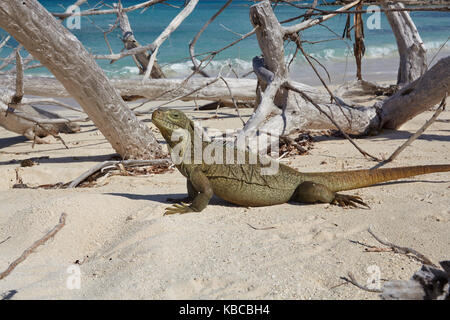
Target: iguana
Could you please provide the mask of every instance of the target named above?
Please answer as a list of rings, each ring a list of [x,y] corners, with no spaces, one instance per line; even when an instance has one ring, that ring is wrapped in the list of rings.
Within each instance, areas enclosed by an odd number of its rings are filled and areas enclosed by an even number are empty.
[[[344,206],[356,207],[357,204],[367,206],[359,196],[345,195],[336,192],[366,187],[379,183],[429,173],[450,171],[450,164],[440,165],[432,165],[333,172],[303,173],[280,163],[277,173],[270,175],[265,175],[261,173],[263,166],[258,160],[255,165],[248,163],[249,153],[245,151],[245,162],[241,164],[207,164],[203,160],[198,165],[193,161],[194,149],[193,145],[195,137],[194,124],[182,111],[170,109],[158,109],[153,112],[152,121],[160,131],[167,143],[170,151],[176,147],[180,152],[182,161],[175,166],[187,179],[187,185],[188,197],[180,200],[185,202],[177,203],[170,207],[166,208],[165,214],[196,212],[203,211],[214,194],[229,202],[244,206],[266,206],[284,203],[291,201],[305,203],[329,203]],[[182,139],[173,142],[173,133],[180,129],[190,134],[181,135]],[[207,146],[209,142],[202,142],[202,150]],[[184,152],[190,149],[190,154]]]

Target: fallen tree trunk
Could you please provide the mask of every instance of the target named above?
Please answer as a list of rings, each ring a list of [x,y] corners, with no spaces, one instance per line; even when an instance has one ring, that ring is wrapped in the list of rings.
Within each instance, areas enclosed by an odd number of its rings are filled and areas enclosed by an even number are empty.
[[[203,100],[230,100],[230,93],[226,85],[223,81],[212,81],[216,78],[192,78],[186,82],[182,79],[150,79],[143,83],[138,79],[109,80],[110,82],[119,93],[125,100],[131,100],[140,98],[144,98],[162,101],[174,99],[178,97],[185,96],[182,100],[188,101],[196,99]],[[71,94],[65,89],[57,79],[49,77],[24,76],[24,93],[28,95],[47,97],[71,98]],[[247,79],[225,78],[232,92],[235,99],[244,102],[253,102],[256,97],[256,79]],[[299,88],[319,99],[322,95],[321,91],[307,85],[296,83]],[[9,87],[14,81],[14,77],[9,76],[5,77],[0,77],[0,87]],[[188,94],[193,91],[194,93]]]
[[[397,129],[404,123],[424,111],[439,103],[443,96],[450,91],[450,56],[439,61],[419,78],[403,88],[395,94],[383,101],[381,108],[381,127],[389,129]]]
[[[81,106],[116,151],[124,158],[150,159],[163,156],[162,150],[149,127],[140,121],[128,107],[119,94],[110,83],[103,71],[97,64],[76,37],[67,30],[36,0],[18,1],[0,1],[0,26],[18,41],[56,77],[70,94]]]

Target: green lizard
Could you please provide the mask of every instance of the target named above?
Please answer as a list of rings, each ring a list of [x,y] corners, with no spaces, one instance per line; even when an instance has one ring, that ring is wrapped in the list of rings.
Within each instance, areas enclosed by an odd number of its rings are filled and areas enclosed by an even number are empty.
[[[264,165],[257,161],[255,165],[249,161],[249,153],[245,152],[245,162],[241,164],[209,164],[202,160],[197,164],[193,161],[194,151],[194,124],[182,111],[169,109],[153,111],[152,121],[158,128],[168,144],[170,152],[178,148],[181,161],[175,164],[177,168],[187,179],[187,185],[188,197],[181,202],[167,208],[165,214],[170,214],[203,211],[214,194],[229,202],[244,206],[266,206],[284,203],[291,201],[305,203],[329,203],[344,206],[356,207],[357,204],[367,206],[359,196],[345,195],[336,192],[366,187],[379,183],[428,173],[450,171],[450,165],[432,165],[334,172],[303,173],[280,163],[277,173],[270,175],[265,175],[261,172]],[[181,130],[184,134],[179,135],[181,141],[173,141],[173,133]],[[202,150],[208,146],[208,142],[201,142]],[[225,155],[225,147],[221,147]],[[238,152],[235,147],[234,154]]]

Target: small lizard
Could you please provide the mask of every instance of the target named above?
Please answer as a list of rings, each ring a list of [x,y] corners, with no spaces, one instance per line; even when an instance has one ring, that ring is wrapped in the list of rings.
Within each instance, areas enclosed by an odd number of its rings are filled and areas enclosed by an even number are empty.
[[[252,164],[249,160],[249,152],[245,151],[245,162],[229,164],[206,163],[203,158],[199,164],[194,161],[194,146],[195,136],[194,123],[182,111],[170,109],[153,111],[152,122],[157,126],[167,143],[171,152],[177,148],[181,161],[175,162],[177,168],[187,179],[187,185],[188,197],[170,207],[166,208],[165,214],[200,212],[206,207],[214,194],[229,202],[247,207],[276,205],[290,201],[305,203],[329,203],[337,205],[355,207],[359,204],[368,207],[359,196],[341,194],[336,192],[366,187],[383,182],[429,173],[450,171],[450,164],[417,166],[333,172],[302,173],[288,166],[280,164],[276,173],[270,175],[262,173],[262,169],[267,167],[258,160]],[[174,132],[185,132],[177,135],[180,139],[174,141],[173,136]],[[202,141],[202,150],[210,144]],[[222,146],[219,152],[226,153],[226,148]],[[239,151],[234,147],[235,157]]]
[[[50,143],[42,138],[50,134],[53,135],[57,135],[60,133],[72,133],[80,131],[80,126],[76,123],[69,122],[67,123],[47,124],[37,125],[33,122],[20,117],[13,112],[7,114],[5,113],[0,113],[0,126],[1,126],[10,131],[23,135],[30,140],[35,141],[39,144]],[[28,105],[20,105],[16,109],[31,117],[50,119],[54,119],[61,118],[58,114],[44,110],[40,108]]]

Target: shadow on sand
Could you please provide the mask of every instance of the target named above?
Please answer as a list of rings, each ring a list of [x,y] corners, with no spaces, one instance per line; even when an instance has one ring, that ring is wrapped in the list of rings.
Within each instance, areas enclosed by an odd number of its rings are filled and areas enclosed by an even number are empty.
[[[171,194],[169,193],[163,194],[141,194],[119,193],[104,193],[104,194],[123,197],[133,200],[142,200],[153,201],[170,205],[174,203],[169,201],[168,202],[167,198],[178,199],[180,200],[188,195],[184,193]],[[237,207],[237,206],[215,196],[214,195],[209,204],[212,205],[218,205],[230,207]]]

